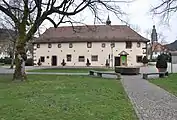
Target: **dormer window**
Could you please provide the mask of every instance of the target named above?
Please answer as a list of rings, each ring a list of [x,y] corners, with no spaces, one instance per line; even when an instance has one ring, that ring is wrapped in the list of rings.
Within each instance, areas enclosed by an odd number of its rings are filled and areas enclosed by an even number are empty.
[[[73,46],[73,44],[71,43],[69,43],[69,48],[72,48]]]
[[[137,42],[137,46],[138,48],[141,47],[141,43],[139,42]]]
[[[37,48],[40,48],[40,44],[37,44]]]
[[[59,43],[58,46],[58,48],[61,48],[61,43]]]
[[[50,42],[48,45],[48,48],[51,48],[52,46],[52,44]]]
[[[87,48],[91,48],[92,47],[92,43],[91,42],[87,42]]]

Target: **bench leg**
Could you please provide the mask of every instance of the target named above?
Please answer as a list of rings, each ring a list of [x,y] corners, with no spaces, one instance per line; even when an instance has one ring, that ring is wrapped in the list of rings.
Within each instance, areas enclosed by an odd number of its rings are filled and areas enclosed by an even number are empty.
[[[94,72],[91,72],[88,74],[93,75],[94,75]]]
[[[147,74],[143,74],[143,79],[147,79],[146,80],[148,79],[148,75]]]
[[[97,73],[97,76],[102,77],[102,73]]]

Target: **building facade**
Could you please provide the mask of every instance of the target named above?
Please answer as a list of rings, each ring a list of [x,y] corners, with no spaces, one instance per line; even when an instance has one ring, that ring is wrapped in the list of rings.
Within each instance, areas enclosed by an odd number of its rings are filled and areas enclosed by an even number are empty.
[[[146,57],[146,49],[148,40],[140,35],[134,31],[129,27],[125,25],[98,25],[96,26],[77,26],[74,28],[70,26],[55,28],[50,28],[44,32],[44,34],[37,38],[33,44],[34,50],[34,62],[36,65],[40,62],[42,66],[62,66],[63,59],[67,66],[86,66],[89,60],[90,66],[106,66],[106,63],[108,63],[110,67],[117,66],[140,66],[142,65],[141,61],[144,55]],[[78,29],[80,31],[74,31]]]

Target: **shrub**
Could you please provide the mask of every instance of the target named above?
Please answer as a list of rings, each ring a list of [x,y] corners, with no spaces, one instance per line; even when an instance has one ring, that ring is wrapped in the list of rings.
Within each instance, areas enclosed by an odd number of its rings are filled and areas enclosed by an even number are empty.
[[[107,58],[106,60],[106,65],[105,63],[106,67],[109,67],[109,63]]]
[[[148,60],[146,56],[144,56],[142,60],[143,65],[144,64],[147,64],[148,62]]]
[[[61,65],[64,66],[66,65],[65,60],[63,58]]]
[[[164,55],[160,55],[157,57],[156,68],[167,68],[167,61]]]
[[[4,60],[4,64],[11,64],[12,60],[11,58],[7,57],[5,57]]]
[[[26,66],[33,66],[34,64],[33,65],[33,60],[34,59],[30,58],[26,60],[25,65]]]
[[[89,66],[91,65],[91,62],[90,64],[89,59],[87,59],[87,61],[86,65]]]
[[[40,66],[42,65],[41,60],[39,58],[37,65]]]
[[[2,58],[0,58],[0,63],[4,63],[4,59]]]

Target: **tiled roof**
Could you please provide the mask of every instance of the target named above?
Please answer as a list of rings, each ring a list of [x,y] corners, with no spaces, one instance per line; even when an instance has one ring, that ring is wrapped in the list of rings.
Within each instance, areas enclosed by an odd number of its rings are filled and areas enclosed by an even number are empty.
[[[125,25],[91,25],[87,26],[73,26],[75,27],[69,26],[54,28],[50,28],[45,31],[40,37],[36,39],[34,43],[50,43],[67,42],[106,42],[113,41],[111,42],[122,41],[137,41],[148,42],[149,40],[143,37],[129,27]]]

